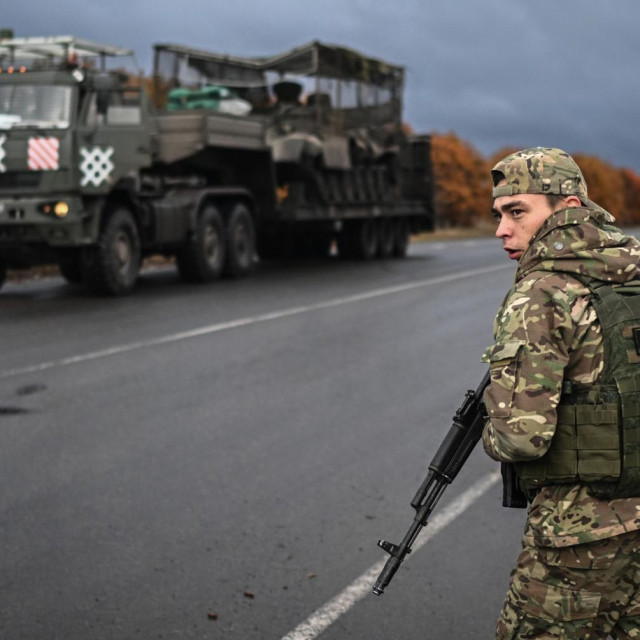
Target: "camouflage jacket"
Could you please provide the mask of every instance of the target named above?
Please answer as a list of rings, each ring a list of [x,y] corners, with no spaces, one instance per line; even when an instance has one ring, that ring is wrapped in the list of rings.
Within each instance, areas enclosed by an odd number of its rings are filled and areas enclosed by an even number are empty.
[[[557,418],[556,411],[564,380],[586,384],[595,383],[603,369],[603,349],[601,332],[595,311],[588,299],[589,290],[572,275],[577,273],[614,284],[640,278],[640,242],[611,225],[613,219],[605,210],[582,207],[561,210],[553,214],[536,233],[519,262],[513,287],[508,293],[496,317],[494,328],[495,343],[485,352],[483,359],[491,367],[491,382],[484,395],[488,418],[483,435],[483,444],[488,455],[497,460],[510,462],[531,460],[545,455],[553,437]],[[561,484],[545,487],[539,492],[529,510],[526,536],[542,546],[567,546],[612,536],[640,528],[640,497],[607,501],[589,496],[586,486]]]

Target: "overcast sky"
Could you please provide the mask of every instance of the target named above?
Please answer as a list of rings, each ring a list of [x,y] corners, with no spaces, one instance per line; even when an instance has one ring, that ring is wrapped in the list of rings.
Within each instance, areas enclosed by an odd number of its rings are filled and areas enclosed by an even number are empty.
[[[46,4],[39,0],[18,0],[3,3],[0,27],[13,28],[17,36],[69,35],[135,49],[140,65],[149,72],[153,42],[177,43],[235,55],[270,55],[316,39],[333,44],[341,44],[407,67],[405,118],[417,132],[454,132],[487,155],[506,146],[559,146],[568,151],[595,154],[617,166],[628,166],[640,173],[640,0],[631,0],[413,0],[189,0],[60,0]]]

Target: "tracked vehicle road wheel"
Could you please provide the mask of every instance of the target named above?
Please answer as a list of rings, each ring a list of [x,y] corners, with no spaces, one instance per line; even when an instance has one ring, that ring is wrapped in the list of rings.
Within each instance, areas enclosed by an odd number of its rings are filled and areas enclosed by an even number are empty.
[[[107,214],[97,245],[87,252],[84,274],[86,283],[93,291],[115,295],[121,295],[131,291],[137,279],[141,263],[141,253],[139,237],[135,220],[131,212],[126,207],[118,207]]]
[[[210,282],[220,277],[225,262],[225,232],[222,217],[217,207],[210,203],[206,203],[202,208],[199,213],[195,231],[191,239],[176,255],[176,261],[181,278],[188,282]]]
[[[243,203],[239,202],[232,205],[227,221],[226,236],[226,259],[224,273],[231,277],[244,277],[252,270],[256,251],[255,246],[255,230],[252,217],[249,208]]]

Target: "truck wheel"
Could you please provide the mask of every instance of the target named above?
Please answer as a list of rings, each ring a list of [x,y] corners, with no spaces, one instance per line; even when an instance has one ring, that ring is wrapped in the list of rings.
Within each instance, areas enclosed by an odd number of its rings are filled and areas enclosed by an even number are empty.
[[[0,259],[0,288],[3,286],[6,280],[7,274],[7,269],[4,260]]]
[[[394,220],[387,218],[383,218],[378,221],[378,256],[381,258],[388,258],[393,255],[395,238],[394,231]]]
[[[372,219],[358,220],[354,229],[353,246],[355,257],[366,260],[369,260],[375,257],[378,249],[378,233],[376,221]]]
[[[132,214],[127,208],[121,207],[115,209],[109,214],[101,231],[97,246],[90,251],[87,260],[85,276],[85,281],[90,288],[97,292],[118,295],[126,293],[132,289],[137,279],[141,262],[141,254],[140,243],[136,224]]]
[[[407,253],[409,241],[409,227],[406,219],[399,218],[394,220],[393,231],[394,240],[393,245],[393,255],[396,257],[405,257]]]
[[[252,268],[255,256],[255,229],[249,208],[243,203],[235,203],[231,208],[227,223],[226,236],[226,261],[224,270],[226,275],[233,277],[241,277],[247,275]]]
[[[61,274],[68,283],[75,284],[82,284],[84,275],[83,270],[82,252],[70,250],[61,252],[58,259],[58,266]]]
[[[190,240],[176,255],[177,266],[182,279],[188,282],[208,282],[219,278],[223,268],[225,255],[224,226],[219,210],[212,203],[206,203],[199,213],[195,232]]]

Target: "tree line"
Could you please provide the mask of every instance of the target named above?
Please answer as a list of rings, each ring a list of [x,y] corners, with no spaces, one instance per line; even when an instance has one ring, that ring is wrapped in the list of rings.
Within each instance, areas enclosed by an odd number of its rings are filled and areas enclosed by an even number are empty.
[[[436,218],[438,226],[470,227],[489,222],[491,218],[490,170],[499,160],[518,149],[514,147],[500,149],[489,157],[485,157],[470,144],[460,139],[453,133],[432,133],[432,161],[436,186],[435,197]],[[632,225],[640,222],[640,176],[629,168],[617,168],[595,156],[582,153],[571,153],[581,169],[587,183],[590,198],[611,213],[619,225]]]

